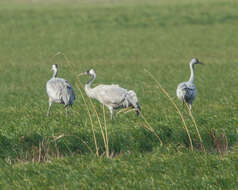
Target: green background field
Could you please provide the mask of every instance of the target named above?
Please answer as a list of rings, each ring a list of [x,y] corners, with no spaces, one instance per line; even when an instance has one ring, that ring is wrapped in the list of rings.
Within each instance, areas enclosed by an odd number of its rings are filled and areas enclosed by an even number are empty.
[[[238,165],[238,74],[238,34],[238,1],[226,0],[204,0],[138,1],[134,0],[90,1],[58,1],[1,1],[0,6],[0,157],[0,189],[238,189]],[[110,158],[106,157],[104,144],[96,115],[83,89],[83,84],[87,82],[88,77],[77,77],[78,74],[94,67],[97,73],[97,78],[93,85],[113,83],[135,91],[141,105],[143,115],[163,141],[163,147],[152,132],[144,128],[145,122],[142,117],[137,117],[134,112],[118,114],[114,120],[110,120],[109,113],[106,109],[106,121],[108,132]],[[190,150],[189,141],[181,120],[174,107],[145,70],[150,71],[181,109],[181,104],[176,98],[176,88],[178,83],[189,79],[189,62],[195,56],[206,64],[195,68],[195,82],[198,93],[193,109],[193,113],[203,140],[204,153],[198,145],[199,140],[193,124],[186,112],[185,119],[193,141],[194,151]],[[53,104],[51,117],[46,117],[48,102],[45,85],[52,75],[51,64],[59,64],[59,76],[69,80],[75,89],[77,99],[70,113],[70,117],[66,117],[63,105]],[[100,156],[96,156],[90,120],[87,109],[80,94],[81,88],[92,115]],[[223,133],[226,137],[229,144],[225,151],[219,149],[212,136],[212,131],[216,133],[218,142],[224,145]],[[101,104],[93,100],[102,123],[104,117]],[[62,52],[68,60],[62,54],[54,57],[57,52]],[[53,137],[60,137],[56,141]]]

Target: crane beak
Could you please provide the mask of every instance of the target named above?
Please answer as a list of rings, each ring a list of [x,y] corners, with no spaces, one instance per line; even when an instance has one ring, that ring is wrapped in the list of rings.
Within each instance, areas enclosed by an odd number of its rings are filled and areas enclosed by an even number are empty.
[[[199,62],[199,64],[204,65],[204,63],[203,62]]]
[[[87,75],[87,72],[83,72],[79,74],[78,75],[78,76]]]

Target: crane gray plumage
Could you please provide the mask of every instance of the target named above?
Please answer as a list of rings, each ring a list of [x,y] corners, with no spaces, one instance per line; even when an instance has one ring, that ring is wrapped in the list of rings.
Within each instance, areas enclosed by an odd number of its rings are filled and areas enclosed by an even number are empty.
[[[94,80],[95,80],[96,76],[96,72],[92,69],[88,71],[80,74],[81,75],[88,75],[92,77],[90,79],[85,86],[85,91],[88,97],[96,99],[101,103],[103,104],[110,110],[111,118],[112,120],[113,114],[113,113],[115,109],[132,107],[136,109],[137,114],[138,116],[141,110],[136,94],[133,90],[129,90],[122,88],[118,85],[113,85],[115,84],[109,85],[99,85],[91,89],[91,85]]]
[[[53,102],[63,104],[65,105],[66,113],[67,116],[68,114],[68,106],[72,106],[74,102],[75,98],[75,94],[73,89],[70,83],[66,80],[62,78],[57,78],[58,69],[58,65],[57,64],[53,64],[55,65],[52,65],[53,75],[51,79],[46,83],[46,89],[49,99],[49,105],[47,113],[47,115],[48,117],[50,113],[50,109]]]
[[[190,73],[190,78],[187,82],[183,82],[178,85],[177,88],[176,92],[178,99],[182,101],[182,104],[184,108],[184,102],[188,103],[190,110],[192,109],[192,104],[195,99],[197,92],[196,87],[194,83],[194,65],[197,64],[204,64],[197,59],[198,58],[193,58],[190,62],[190,69],[191,75]]]

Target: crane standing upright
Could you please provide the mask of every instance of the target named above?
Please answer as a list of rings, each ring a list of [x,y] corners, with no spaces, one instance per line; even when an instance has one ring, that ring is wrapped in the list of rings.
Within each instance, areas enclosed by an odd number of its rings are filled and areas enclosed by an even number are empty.
[[[62,78],[57,78],[58,69],[58,65],[57,64],[53,64],[55,65],[52,65],[53,75],[51,79],[46,83],[46,89],[49,99],[49,105],[47,113],[47,115],[48,117],[50,113],[50,109],[53,102],[63,104],[65,105],[66,115],[68,115],[68,106],[72,106],[74,102],[75,98],[75,94],[73,89],[70,83],[66,80]]]
[[[176,92],[178,99],[182,101],[182,109],[184,109],[184,102],[188,103],[190,111],[191,109],[192,111],[192,104],[195,99],[197,93],[195,84],[194,83],[194,65],[197,64],[204,64],[197,59],[198,58],[193,58],[190,62],[190,69],[191,75],[190,73],[190,78],[187,82],[183,82],[178,85],[177,88]]]

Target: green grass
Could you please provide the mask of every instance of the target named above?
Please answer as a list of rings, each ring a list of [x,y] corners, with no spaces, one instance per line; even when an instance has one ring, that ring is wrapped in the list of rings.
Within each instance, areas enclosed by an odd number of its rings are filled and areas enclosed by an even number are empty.
[[[201,1],[195,0],[191,2],[187,0],[174,1],[127,1],[88,1],[68,3],[62,1],[58,4],[54,3],[0,2],[0,9],[0,82],[0,167],[0,189],[173,189],[237,189],[237,183],[238,111],[237,86],[238,56],[237,52],[238,40],[237,36],[238,2],[222,0]],[[82,84],[86,83],[87,77],[77,77],[78,74],[93,67],[97,73],[95,84],[118,84],[122,87],[136,91],[142,108],[142,112],[146,119],[163,141],[163,147],[152,132],[144,128],[145,122],[141,117],[136,117],[135,113],[119,114],[115,120],[110,121],[108,109],[106,115],[110,154],[112,158],[106,158],[104,144],[96,116],[84,92]],[[197,57],[206,64],[196,67],[195,73],[198,92],[193,111],[206,152],[199,149],[199,140],[193,124],[187,113],[185,119],[193,140],[194,152],[190,150],[188,137],[179,116],[170,101],[161,91],[145,69],[151,72],[179,106],[181,106],[175,95],[177,84],[190,78],[188,63],[192,57]],[[48,98],[44,86],[51,76],[51,65],[58,63],[60,68],[59,77],[67,78],[75,88],[77,99],[70,113],[70,117],[66,118],[63,106],[54,104],[52,108],[52,115],[47,119]],[[80,87],[87,101],[93,119],[100,157],[96,156],[90,120],[78,87]],[[216,147],[220,144],[214,143],[214,139],[224,145],[223,133],[227,138],[228,146],[225,151]],[[103,119],[102,107],[97,101],[93,100],[102,123]],[[68,63],[62,55],[52,58],[57,52],[61,52],[69,58]],[[211,136],[212,130],[217,134],[216,139]]]

